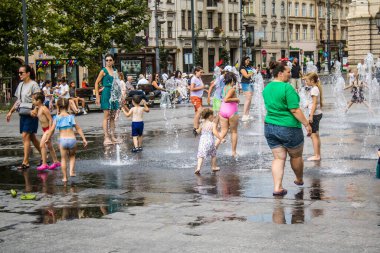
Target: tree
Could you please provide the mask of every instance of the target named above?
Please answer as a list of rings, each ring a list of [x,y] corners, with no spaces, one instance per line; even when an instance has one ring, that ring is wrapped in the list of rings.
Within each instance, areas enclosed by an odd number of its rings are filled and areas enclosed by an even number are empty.
[[[165,49],[165,41],[163,38],[162,43],[162,45],[159,50],[160,66],[161,72],[163,73],[165,72],[166,74],[167,70],[169,57],[169,50],[167,49]]]
[[[78,60],[79,64],[88,66],[97,65],[100,60],[102,55],[108,52],[112,48],[121,48],[130,51],[134,50],[142,45],[136,43],[136,35],[141,31],[148,26],[150,18],[147,1],[145,0],[50,0],[49,12],[45,14],[51,20],[56,20],[49,28],[50,45],[46,47],[47,52],[57,56],[74,57]]]
[[[23,40],[22,1],[8,0],[0,0],[0,6],[0,67],[5,75],[11,74],[12,70],[16,67],[15,62],[11,59],[14,57],[24,55]],[[47,12],[47,1],[39,0],[26,0],[27,7],[28,39],[28,43],[29,53],[39,48],[44,46],[48,39],[45,35],[47,26],[48,28],[50,21],[42,14]]]

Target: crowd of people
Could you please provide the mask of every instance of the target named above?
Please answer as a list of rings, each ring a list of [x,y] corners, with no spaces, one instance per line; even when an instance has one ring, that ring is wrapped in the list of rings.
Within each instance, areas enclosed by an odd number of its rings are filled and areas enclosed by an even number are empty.
[[[254,120],[250,114],[252,97],[255,91],[257,77],[262,72],[260,68],[252,65],[249,57],[242,58],[240,69],[232,66],[219,64],[214,70],[214,77],[207,90],[202,78],[204,72],[202,67],[195,67],[191,77],[178,71],[164,78],[155,72],[149,79],[140,76],[136,86],[132,85],[132,76],[126,78],[114,67],[114,57],[109,53],[105,58],[106,65],[100,72],[95,82],[95,103],[99,105],[103,113],[102,123],[104,135],[104,145],[112,145],[122,142],[116,137],[115,122],[119,114],[132,118],[132,129],[133,145],[132,152],[143,152],[144,113],[150,112],[148,96],[164,97],[173,92],[174,103],[189,102],[194,106],[193,131],[195,136],[200,135],[197,156],[198,161],[194,174],[200,174],[205,159],[211,156],[211,169],[214,173],[219,170],[216,159],[217,151],[230,131],[231,137],[231,154],[234,158],[238,157],[237,149],[239,119],[243,122]],[[264,134],[273,156],[272,167],[274,185],[273,196],[283,196],[288,192],[282,185],[286,159],[289,154],[291,167],[295,173],[295,185],[303,185],[303,152],[304,140],[303,125],[313,144],[314,155],[307,159],[313,161],[321,161],[321,143],[319,135],[319,124],[322,118],[323,92],[317,72],[304,73],[295,58],[292,62],[285,60],[270,63],[268,71],[273,78],[262,91],[262,95],[266,111],[264,130]],[[29,158],[29,148],[31,141],[41,154],[41,163],[36,170],[41,170],[62,168],[62,179],[65,183],[69,177],[75,176],[75,153],[77,145],[74,129],[81,136],[84,148],[88,145],[83,132],[75,120],[75,115],[85,111],[85,100],[75,96],[75,82],[67,83],[65,79],[61,79],[58,87],[52,89],[50,81],[45,81],[42,89],[33,79],[31,67],[26,65],[19,68],[20,83],[15,94],[17,101],[7,115],[8,122],[13,112],[18,111],[20,115],[20,131],[22,135],[24,147],[24,159],[19,168],[26,169],[30,167]],[[60,162],[57,158],[51,138],[57,128],[59,132]],[[307,90],[308,102],[305,108],[300,107],[300,88]],[[243,115],[239,117],[239,95],[242,91],[244,96]],[[39,122],[44,133],[40,142],[36,136]],[[146,94],[140,88],[144,85],[152,85],[151,94]],[[53,160],[52,165],[47,165],[47,149]],[[132,100],[132,108],[125,105],[128,97]],[[55,105],[58,114],[53,118],[51,114]],[[203,96],[207,94],[207,104],[203,103]],[[355,88],[354,80],[350,85]]]

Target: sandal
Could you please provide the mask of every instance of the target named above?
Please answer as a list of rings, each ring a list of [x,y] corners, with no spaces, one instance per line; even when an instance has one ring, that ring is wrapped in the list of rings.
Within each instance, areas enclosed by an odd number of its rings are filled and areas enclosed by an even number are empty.
[[[36,195],[34,194],[29,193],[21,195],[20,199],[23,200],[34,200],[36,199]]]
[[[287,190],[285,189],[280,190],[282,191],[277,192],[273,192],[273,196],[283,196],[287,194]]]
[[[22,164],[16,168],[19,170],[25,170],[30,168],[30,165]]]
[[[295,180],[294,183],[295,184],[299,186],[301,186],[305,183],[302,181],[300,182]]]

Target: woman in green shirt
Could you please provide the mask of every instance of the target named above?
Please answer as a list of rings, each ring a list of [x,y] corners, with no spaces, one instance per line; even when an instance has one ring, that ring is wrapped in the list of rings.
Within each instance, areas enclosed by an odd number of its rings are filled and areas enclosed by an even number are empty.
[[[299,107],[300,98],[294,89],[288,82],[291,75],[290,68],[285,64],[281,63],[271,62],[270,66],[273,72],[274,80],[267,85],[263,91],[263,96],[267,113],[265,120],[265,136],[268,144],[273,154],[274,159],[272,163],[272,174],[274,182],[274,187],[273,196],[282,196],[287,194],[287,190],[282,187],[282,182],[287,154],[289,154],[291,166],[296,176],[294,183],[298,185],[303,185],[303,159],[302,157],[304,140],[301,123],[305,126],[309,137],[311,133],[311,128],[308,121]]]

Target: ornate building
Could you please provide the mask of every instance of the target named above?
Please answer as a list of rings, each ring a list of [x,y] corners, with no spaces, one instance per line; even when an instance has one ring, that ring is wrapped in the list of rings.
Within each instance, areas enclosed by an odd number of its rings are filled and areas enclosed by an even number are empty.
[[[349,61],[351,65],[357,63],[366,56],[369,52],[373,53],[376,58],[380,56],[380,37],[376,23],[375,17],[380,11],[380,1],[376,0],[353,0],[349,7],[348,24],[348,41]]]

